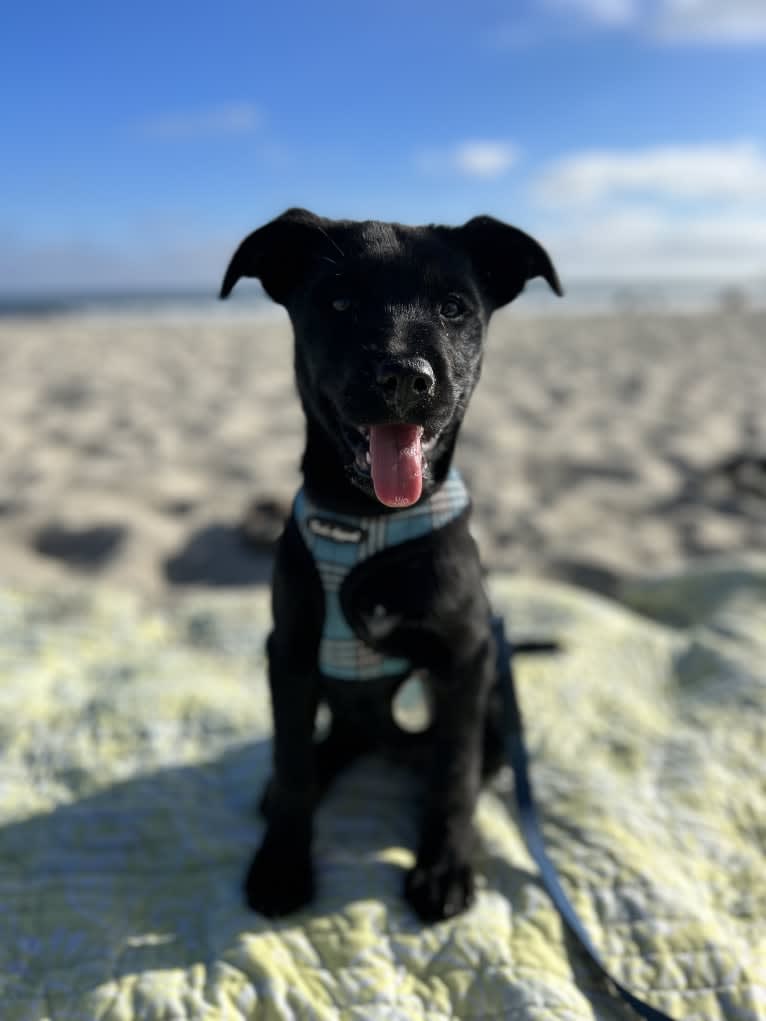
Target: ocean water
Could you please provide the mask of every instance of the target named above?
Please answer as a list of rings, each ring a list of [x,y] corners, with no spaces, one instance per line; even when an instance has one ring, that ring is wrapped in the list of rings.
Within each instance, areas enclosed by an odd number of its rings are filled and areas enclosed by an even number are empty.
[[[552,294],[545,283],[539,280],[531,281],[523,293],[514,303],[514,314],[524,316],[551,316],[662,313],[700,314],[717,311],[732,314],[766,308],[766,279],[760,279],[734,283],[707,279],[650,281],[579,279],[564,281],[565,295],[563,301]],[[234,319],[277,320],[285,314],[254,283],[221,302],[214,290],[183,291],[179,290],[122,292],[0,294],[0,318],[23,317],[79,316],[166,319],[203,319],[226,321]]]

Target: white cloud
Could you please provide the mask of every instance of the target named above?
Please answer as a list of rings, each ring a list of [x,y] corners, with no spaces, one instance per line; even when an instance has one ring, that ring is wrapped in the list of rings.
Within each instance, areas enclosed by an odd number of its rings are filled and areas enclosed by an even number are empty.
[[[704,277],[721,280],[739,280],[766,279],[766,214],[758,216],[702,215],[681,219],[652,209],[625,207],[619,210],[574,218],[561,228],[545,231],[545,242],[565,282],[567,277],[588,276],[617,279],[699,278]]]
[[[632,151],[594,150],[577,153],[556,161],[545,171],[535,187],[536,196],[548,204],[562,205],[599,202],[636,194],[674,200],[710,200],[739,202],[766,197],[766,150],[754,142],[744,141],[725,144],[658,146]]]
[[[417,154],[415,162],[420,170],[427,173],[455,173],[466,176],[487,179],[499,178],[508,172],[518,161],[520,153],[517,147],[509,142],[497,140],[468,140],[449,148],[424,150]]]
[[[619,278],[702,277],[729,279],[766,278],[766,148],[748,140],[735,143],[679,146],[656,146],[631,151],[593,150],[572,153],[545,166],[532,187],[541,217],[550,219],[550,229],[545,231],[546,241],[563,275]]]
[[[205,110],[174,113],[155,116],[142,122],[140,126],[142,133],[153,138],[170,141],[203,138],[218,136],[250,134],[260,126],[261,116],[257,108],[252,103],[240,102],[226,104]]]
[[[590,26],[603,30],[614,29],[630,30],[656,42],[681,44],[754,45],[766,42],[766,0],[544,0],[549,19],[556,17],[554,32],[566,35]],[[544,37],[538,28],[538,34],[528,36],[535,39]],[[502,40],[505,29],[500,28],[496,34]]]
[[[470,176],[489,177],[497,177],[507,172],[518,161],[518,151],[515,146],[502,142],[476,141],[463,143],[457,147],[454,153],[454,165],[461,172]]]
[[[762,0],[663,0],[653,26],[654,34],[667,41],[745,44],[766,41],[766,3]]]

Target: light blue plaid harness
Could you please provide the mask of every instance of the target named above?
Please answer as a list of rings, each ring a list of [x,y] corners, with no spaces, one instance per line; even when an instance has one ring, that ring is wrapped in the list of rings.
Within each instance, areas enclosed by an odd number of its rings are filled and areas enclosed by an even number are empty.
[[[329,511],[312,502],[302,488],[295,498],[293,513],[301,535],[315,561],[324,590],[325,614],[319,653],[319,669],[326,676],[352,681],[373,679],[408,674],[412,668],[408,660],[380,654],[363,642],[353,631],[342,608],[340,596],[341,588],[351,570],[381,551],[422,536],[455,520],[469,506],[469,497],[461,475],[452,468],[444,483],[434,494],[411,507],[386,514],[362,517]]]

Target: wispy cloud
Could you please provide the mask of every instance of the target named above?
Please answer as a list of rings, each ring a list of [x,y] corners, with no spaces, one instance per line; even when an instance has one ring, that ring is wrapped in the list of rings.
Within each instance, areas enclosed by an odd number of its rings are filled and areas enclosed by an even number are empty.
[[[640,9],[636,0],[546,0],[544,5],[555,12],[574,13],[597,24],[608,26],[620,26],[633,23],[639,17]]]
[[[139,126],[142,134],[152,138],[169,141],[184,140],[223,136],[250,134],[258,128],[262,120],[260,112],[254,104],[246,102],[236,102],[201,110],[170,113],[158,115],[142,121]]]
[[[663,0],[653,26],[655,35],[666,41],[743,44],[752,44],[766,42],[766,4],[761,0]]]
[[[541,216],[551,216],[551,244],[563,274],[617,277],[686,277],[705,276],[729,279],[766,276],[766,148],[751,140],[731,143],[647,147],[635,150],[591,150],[572,153],[545,165],[530,190]]]
[[[726,280],[764,279],[766,273],[766,215],[697,214],[682,218],[652,208],[627,206],[610,212],[599,212],[573,217],[545,232],[546,246],[553,255],[564,280],[569,276],[643,279],[704,277]]]
[[[766,2],[762,0],[543,0],[536,17],[530,20],[498,25],[492,33],[485,33],[485,41],[494,48],[509,49],[536,44],[550,38],[576,36],[589,31],[627,31],[659,44],[734,46],[760,45],[766,43]]]
[[[438,174],[443,173],[457,174],[474,178],[493,179],[503,176],[517,163],[520,157],[520,150],[512,143],[500,140],[468,140],[446,148],[434,148],[420,151],[415,158],[416,165],[421,172]]]
[[[83,293],[109,289],[117,291],[142,290],[160,290],[164,288],[200,288],[214,295],[232,250],[231,238],[210,233],[192,238],[188,230],[172,231],[172,226],[159,220],[153,232],[148,230],[131,238],[93,239],[75,236],[53,240],[32,241],[0,232],[0,292],[16,293],[47,292],[51,293],[72,291]]]
[[[677,200],[698,199],[740,202],[755,198],[766,199],[766,150],[751,140],[736,143],[676,146],[659,146],[630,151],[594,150],[577,153],[562,158],[549,165],[538,179],[535,189],[535,197],[549,204],[566,205],[601,202],[632,195],[647,195],[654,198]]]

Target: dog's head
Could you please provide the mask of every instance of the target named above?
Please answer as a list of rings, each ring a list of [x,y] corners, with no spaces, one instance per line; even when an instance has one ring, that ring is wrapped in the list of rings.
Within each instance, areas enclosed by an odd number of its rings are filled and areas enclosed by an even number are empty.
[[[410,227],[394,223],[328,220],[301,209],[291,209],[245,238],[230,261],[220,294],[226,298],[241,277],[258,277],[268,295],[287,309],[294,328],[296,381],[308,421],[309,442],[303,469],[338,475],[337,468],[360,491],[390,507],[410,506],[445,477],[465,408],[479,377],[484,334],[492,311],[516,298],[530,278],[543,277],[558,295],[562,293],[557,274],[546,252],[534,239],[515,228],[489,217],[476,217],[460,227],[432,226]],[[315,463],[308,463],[312,441]]]

